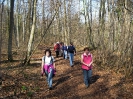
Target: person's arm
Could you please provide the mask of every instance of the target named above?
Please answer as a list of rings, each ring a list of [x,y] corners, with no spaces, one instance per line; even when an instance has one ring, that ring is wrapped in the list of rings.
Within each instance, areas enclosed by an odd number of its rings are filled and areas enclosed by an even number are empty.
[[[90,64],[87,66],[91,66],[93,63],[93,59]]]
[[[44,66],[43,68],[44,64],[44,57],[42,58],[41,69],[42,74],[44,71],[43,70]]]
[[[76,55],[76,48],[73,46],[74,55]]]
[[[53,63],[54,69],[56,69],[55,62]]]
[[[89,65],[85,63],[83,61],[83,54],[81,57],[81,63],[87,66]]]
[[[74,46],[74,51],[76,55],[76,48]]]
[[[54,52],[56,50],[55,46],[57,45],[54,46]]]
[[[54,69],[56,69],[55,62],[55,60],[53,56],[52,55],[53,61],[53,65]]]
[[[93,58],[91,54],[91,56],[92,60],[88,66],[91,66],[93,63]]]
[[[69,46],[67,46],[67,52],[69,52]]]
[[[64,46],[62,46],[62,50],[64,51]]]

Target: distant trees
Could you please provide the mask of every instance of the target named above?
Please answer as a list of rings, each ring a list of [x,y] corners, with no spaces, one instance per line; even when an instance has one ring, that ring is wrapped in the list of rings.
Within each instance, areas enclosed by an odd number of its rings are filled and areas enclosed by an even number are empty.
[[[99,8],[99,12],[95,14],[99,14],[98,18],[97,19],[91,18],[92,12],[91,13],[93,7],[90,1],[91,0],[82,0],[83,2],[83,9],[82,14],[84,17],[85,22],[84,31],[86,32],[86,36],[83,34],[86,39],[87,43],[87,45],[91,47],[92,48],[98,48],[97,51],[97,61],[101,61],[102,65],[100,66],[107,66],[113,68],[117,68],[117,72],[122,71],[125,73],[123,74],[130,75],[133,71],[132,60],[131,55],[132,57],[132,35],[133,37],[132,33],[133,31],[131,27],[133,27],[132,21],[133,21],[132,15],[133,15],[132,11],[133,7],[133,5],[132,7],[133,2],[129,0],[100,0],[99,4],[98,2]],[[84,41],[85,40],[81,41],[84,42]],[[115,59],[116,57],[117,59],[117,60]]]
[[[125,70],[124,71],[124,72],[126,75],[130,75],[131,74],[133,70],[131,60],[132,62],[132,58],[130,57],[132,52],[132,39],[131,41],[133,35],[132,34],[132,28],[131,30],[132,25],[131,20],[132,22],[132,15],[130,11],[124,8],[132,9],[131,8],[133,7],[129,4],[133,4],[133,2],[126,0],[119,0],[117,1],[113,0],[107,1],[107,4],[108,10],[105,10],[105,8],[106,0],[101,0],[100,4],[99,15],[99,25],[98,34],[100,34],[98,37],[100,42],[99,46],[101,50],[98,52],[99,56],[104,64],[107,64],[110,66],[113,62],[113,68],[117,67],[117,72]],[[117,56],[117,62],[115,59]],[[103,65],[105,66],[107,65]],[[112,58],[113,57],[115,58]]]

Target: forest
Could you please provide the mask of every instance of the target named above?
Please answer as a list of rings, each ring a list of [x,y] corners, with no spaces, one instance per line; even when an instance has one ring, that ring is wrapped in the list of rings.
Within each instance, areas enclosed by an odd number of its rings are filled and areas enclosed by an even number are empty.
[[[0,0],[0,99],[90,99],[133,99],[133,32],[133,0]],[[73,68],[70,67],[68,60],[63,60],[62,57],[55,58],[57,73],[53,79],[53,90],[51,91],[47,90],[47,83],[45,79],[47,77],[41,75],[41,60],[44,55],[44,50],[48,48],[52,49],[52,55],[55,56],[54,47],[54,43],[59,42],[63,42],[68,45],[72,41],[78,53],[74,57],[74,62],[75,64]],[[89,47],[93,57],[94,62],[93,63],[94,67],[93,68],[92,83],[88,89],[84,88],[83,80],[83,76],[80,62],[84,47]]]

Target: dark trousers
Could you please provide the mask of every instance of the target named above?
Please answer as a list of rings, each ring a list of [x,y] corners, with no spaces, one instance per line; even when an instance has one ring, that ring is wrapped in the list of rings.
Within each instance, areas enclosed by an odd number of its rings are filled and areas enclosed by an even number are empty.
[[[59,55],[59,51],[55,51],[56,53],[56,57],[60,56]]]

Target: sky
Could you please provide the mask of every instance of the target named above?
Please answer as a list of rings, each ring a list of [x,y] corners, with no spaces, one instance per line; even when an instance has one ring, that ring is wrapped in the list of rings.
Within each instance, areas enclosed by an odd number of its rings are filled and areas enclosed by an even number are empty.
[[[99,12],[98,14],[100,5],[100,0],[92,0],[92,19],[94,19],[98,18]],[[80,10],[82,13],[83,9],[83,2],[81,1]],[[84,22],[84,16],[81,15],[81,21]]]

